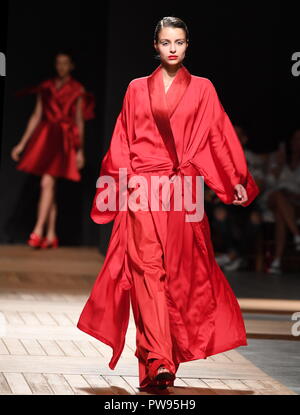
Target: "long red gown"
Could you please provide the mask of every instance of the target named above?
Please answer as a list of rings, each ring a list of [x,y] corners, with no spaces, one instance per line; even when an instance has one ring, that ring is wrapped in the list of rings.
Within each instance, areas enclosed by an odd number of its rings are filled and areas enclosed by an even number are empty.
[[[22,95],[25,93],[40,93],[42,101],[42,119],[36,127],[27,143],[18,163],[16,169],[37,175],[41,175],[47,173],[56,177],[60,177],[75,181],[81,181],[81,175],[76,165],[76,153],[80,145],[78,126],[75,121],[76,107],[76,103],[79,97],[83,97],[82,106],[82,113],[85,121],[94,117],[94,96],[90,93],[86,92],[82,84],[71,76],[60,88],[56,88],[55,83],[55,77],[42,82],[36,87],[23,89],[18,95]]]
[[[169,211],[166,219],[166,212],[151,210],[133,215],[129,209],[120,209],[118,202],[119,168],[127,168],[127,180],[137,175],[142,176],[149,184],[152,173],[170,177],[203,176],[206,183],[225,204],[231,204],[234,199],[234,186],[240,182],[247,190],[248,200],[243,206],[249,205],[260,192],[248,168],[244,153],[236,133],[211,81],[207,78],[191,75],[185,66],[181,66],[166,94],[164,88],[160,64],[151,75],[132,80],[127,88],[122,108],[115,125],[110,146],[102,162],[99,177],[112,176],[117,184],[117,210],[99,211],[99,198],[106,188],[97,187],[91,211],[91,217],[95,223],[102,224],[115,220],[105,260],[79,318],[76,327],[112,347],[113,354],[108,367],[114,369],[122,353],[129,320],[131,298],[136,322],[141,328],[138,332],[136,355],[140,360],[140,385],[146,385],[148,381],[139,341],[146,341],[161,344],[170,356],[169,343],[161,337],[157,341],[145,332],[142,339],[142,330],[150,329],[166,310],[162,301],[166,301],[168,315],[163,317],[162,330],[169,324],[173,343],[173,362],[176,370],[179,363],[203,358],[247,344],[245,327],[238,301],[215,259],[206,212],[198,222],[186,222],[185,211]],[[151,286],[150,269],[165,273],[164,297],[160,297],[162,288],[157,284],[157,294]],[[156,295],[157,299],[156,306],[162,310],[155,317],[149,300]],[[147,274],[149,278],[140,293],[140,279]],[[135,300],[135,293],[139,293],[139,306]],[[144,263],[137,258],[137,253],[144,259]],[[132,192],[128,185],[124,192]],[[155,354],[155,347],[149,351]]]

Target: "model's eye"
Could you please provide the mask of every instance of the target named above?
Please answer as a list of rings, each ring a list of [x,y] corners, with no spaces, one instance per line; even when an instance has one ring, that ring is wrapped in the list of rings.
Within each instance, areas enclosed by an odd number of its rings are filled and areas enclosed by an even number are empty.
[[[162,45],[165,46],[169,44],[168,42],[161,42]],[[183,41],[176,42],[180,45],[183,45],[184,43],[184,41]]]

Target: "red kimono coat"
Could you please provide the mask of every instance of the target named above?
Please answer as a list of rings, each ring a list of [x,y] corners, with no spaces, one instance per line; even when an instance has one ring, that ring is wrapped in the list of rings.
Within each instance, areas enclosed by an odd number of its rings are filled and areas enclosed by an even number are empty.
[[[60,177],[74,181],[81,181],[81,175],[76,165],[76,153],[80,145],[79,132],[75,119],[76,109],[76,103],[79,97],[83,97],[82,113],[85,121],[94,117],[94,96],[90,93],[86,93],[81,83],[76,80],[71,76],[58,90],[56,87],[54,78],[49,79],[40,83],[37,87],[27,88],[17,93],[17,95],[23,95],[27,93],[40,93],[43,107],[42,119],[35,129],[27,143],[16,168],[25,172],[40,175],[47,173],[56,177]]]
[[[210,80],[206,78],[193,75],[182,65],[165,95],[161,65],[150,75],[132,80],[127,88],[122,108],[115,125],[110,146],[102,162],[100,176],[107,175],[112,176],[118,184],[119,168],[127,168],[128,179],[133,175],[141,175],[147,179],[151,174],[203,176],[206,183],[225,204],[231,204],[234,199],[234,186],[240,182],[247,190],[248,200],[243,206],[249,205],[260,192],[249,171],[241,144]],[[163,247],[167,278],[166,293],[172,333],[176,339],[176,356],[178,363],[202,358],[247,344],[245,328],[239,304],[226,278],[215,260],[208,221],[206,213],[199,222],[185,222],[183,213],[169,211],[170,230],[166,236],[159,222],[159,212],[151,211],[158,235]],[[119,208],[115,211],[100,211],[97,206],[97,197],[104,189],[99,187],[96,192],[91,211],[91,219],[100,225],[115,220],[105,260],[77,323],[78,328],[112,347],[113,354],[108,367],[114,369],[123,350],[129,318],[131,277],[128,268],[127,239],[127,211]]]

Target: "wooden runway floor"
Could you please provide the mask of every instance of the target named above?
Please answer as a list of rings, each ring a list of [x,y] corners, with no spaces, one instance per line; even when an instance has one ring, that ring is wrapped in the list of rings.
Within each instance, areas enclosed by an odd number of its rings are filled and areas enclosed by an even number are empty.
[[[0,394],[91,394],[121,395],[132,394],[149,394],[138,389],[138,362],[135,356],[135,328],[132,312],[127,333],[125,349],[114,371],[107,366],[113,352],[110,347],[77,329],[76,324],[94,281],[103,263],[103,259],[95,248],[70,248],[62,247],[55,250],[37,251],[23,245],[0,246]],[[246,394],[257,395],[295,395],[296,393],[265,373],[234,349],[211,357],[181,364],[178,370],[174,388],[168,388],[171,395],[197,394],[202,395]],[[266,334],[271,335],[277,332],[281,335],[288,334],[290,329],[284,320],[282,326],[278,323],[270,327],[267,320],[255,321],[245,321],[251,336]],[[251,308],[251,299],[247,299],[247,313]],[[257,309],[258,303],[252,306]]]

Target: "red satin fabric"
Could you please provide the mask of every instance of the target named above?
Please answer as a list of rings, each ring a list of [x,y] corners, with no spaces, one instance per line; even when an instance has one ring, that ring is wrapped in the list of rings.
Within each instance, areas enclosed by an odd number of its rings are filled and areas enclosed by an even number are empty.
[[[80,145],[79,133],[77,125],[75,121],[76,103],[79,97],[83,97],[82,113],[85,121],[94,117],[94,96],[90,93],[84,91],[83,85],[71,76],[58,90],[55,85],[55,79],[50,79],[43,82],[36,87],[26,88],[16,94],[20,96],[29,93],[40,93],[42,101],[43,111],[42,119],[33,132],[16,167],[19,170],[38,175],[47,173],[56,177],[60,177],[75,181],[81,181],[81,175],[76,165],[76,153]]]
[[[245,186],[249,199],[245,206],[251,203],[260,192],[248,169],[243,150],[233,127],[220,102],[213,84],[208,79],[190,74],[184,66],[180,67],[166,95],[163,86],[161,65],[149,76],[135,79],[129,83],[113,133],[110,147],[102,162],[100,175],[111,175],[118,182],[118,169],[127,167],[128,179],[137,174],[143,177],[149,185],[152,174],[174,176],[175,180],[186,175],[203,176],[207,185],[212,188],[224,203],[233,203],[234,185],[240,183]],[[185,221],[185,211],[171,210],[167,212],[151,210],[149,203],[150,210],[135,237],[136,242],[147,255],[153,257],[152,264],[160,275],[166,274],[164,288],[173,345],[173,361],[175,366],[180,362],[199,359],[247,344],[245,328],[238,302],[226,278],[215,260],[208,221],[205,211],[201,222],[189,222]],[[105,223],[114,220],[112,233],[104,263],[80,316],[77,327],[112,347],[113,355],[109,363],[109,368],[114,369],[123,350],[129,317],[130,296],[136,289],[135,277],[132,271],[135,263],[133,255],[133,238],[128,236],[133,221],[131,213],[121,210],[100,212],[95,201],[103,189],[97,188],[91,211],[91,218],[97,223]],[[146,306],[151,295],[145,291],[146,280],[139,296],[146,301],[142,319],[148,324],[152,320],[151,308]],[[163,264],[160,260],[160,250],[156,248],[150,255],[153,245],[144,236],[153,233],[153,225],[163,254]],[[140,260],[139,274],[145,277],[145,264]],[[145,367],[139,360],[141,374]],[[141,353],[137,346],[136,357]]]
[[[136,350],[135,355],[138,359],[139,363],[139,375],[140,387],[144,387],[151,383],[151,379],[148,375],[148,366],[147,361],[152,358],[163,359],[168,363],[171,371],[175,372],[179,366],[176,362],[176,354],[173,344],[177,344],[172,337],[174,334],[170,328],[170,318],[167,304],[166,289],[166,280],[167,276],[163,258],[164,252],[156,231],[156,227],[150,211],[142,211],[134,212],[129,209],[128,218],[128,242],[127,249],[129,269],[131,280],[131,300],[136,327]],[[163,232],[167,233],[168,219],[168,212],[160,212],[160,226],[164,227]]]

